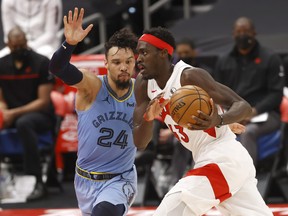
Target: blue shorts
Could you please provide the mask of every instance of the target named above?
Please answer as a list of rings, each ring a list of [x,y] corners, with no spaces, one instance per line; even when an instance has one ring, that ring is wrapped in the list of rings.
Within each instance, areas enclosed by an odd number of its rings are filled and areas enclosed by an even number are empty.
[[[120,204],[124,204],[126,210],[125,211],[124,215],[126,215],[128,211],[129,205],[130,207],[135,199],[137,191],[137,177],[136,168],[134,165],[132,170],[124,173],[109,180],[105,181],[96,181],[81,177],[76,173],[75,175],[74,184],[76,195],[78,201],[78,205],[81,211],[83,216],[91,215],[93,207],[102,201],[106,201],[111,203],[115,205]]]

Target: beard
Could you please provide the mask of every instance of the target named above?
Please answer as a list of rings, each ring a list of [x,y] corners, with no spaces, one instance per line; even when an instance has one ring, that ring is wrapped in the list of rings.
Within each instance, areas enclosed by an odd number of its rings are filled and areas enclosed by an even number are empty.
[[[118,88],[122,90],[127,89],[130,87],[130,80],[125,81],[121,81],[117,80],[115,81],[117,88]]]

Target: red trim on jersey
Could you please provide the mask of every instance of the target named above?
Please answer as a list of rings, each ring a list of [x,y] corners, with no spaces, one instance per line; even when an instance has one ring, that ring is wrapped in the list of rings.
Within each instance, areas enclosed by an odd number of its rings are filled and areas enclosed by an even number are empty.
[[[18,80],[25,79],[38,78],[39,76],[39,74],[26,74],[24,75],[0,75],[0,79],[3,80]]]
[[[139,39],[139,41],[143,41],[149,43],[154,46],[160,49],[166,49],[171,56],[173,55],[173,51],[174,51],[173,47],[169,44],[162,40],[157,37],[154,36],[150,34],[143,34]]]
[[[216,132],[215,127],[211,127],[213,128],[210,128],[203,131],[205,132],[211,136],[215,138],[216,138]]]
[[[218,165],[216,164],[208,164],[204,166],[199,168],[193,169],[187,172],[186,176],[192,176],[190,175],[201,176],[206,176],[208,179],[213,189],[215,196],[215,198],[220,200],[220,202],[222,202],[232,196],[229,190],[229,186],[225,178]]]

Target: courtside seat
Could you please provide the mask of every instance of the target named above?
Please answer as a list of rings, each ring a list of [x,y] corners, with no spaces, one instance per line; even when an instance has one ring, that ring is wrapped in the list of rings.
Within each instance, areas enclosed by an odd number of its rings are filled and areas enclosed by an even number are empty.
[[[258,139],[258,157],[256,177],[258,181],[257,187],[264,200],[267,202],[272,183],[276,175],[277,170],[279,165],[281,149],[282,149],[282,139],[281,130],[278,130],[271,133],[264,135]]]
[[[23,146],[18,137],[17,129],[5,129],[0,131],[0,162],[8,165],[10,173],[12,176],[18,172],[22,173],[21,172],[23,168],[22,166],[23,162]],[[38,148],[39,148],[43,173],[44,176],[47,176],[48,167],[53,154],[54,146],[54,137],[52,131],[47,131],[47,132],[39,134]]]
[[[258,160],[262,160],[276,153],[280,150],[281,146],[281,134],[280,130],[277,130],[277,131],[264,135],[258,139]]]
[[[1,130],[0,133],[0,155],[4,156],[21,155],[23,152],[23,146],[21,143],[17,134],[17,131],[14,127],[13,129],[9,129]],[[50,150],[52,147],[54,142],[53,137],[52,131],[47,131],[47,132],[40,134],[39,135],[39,139],[38,144],[39,150]]]

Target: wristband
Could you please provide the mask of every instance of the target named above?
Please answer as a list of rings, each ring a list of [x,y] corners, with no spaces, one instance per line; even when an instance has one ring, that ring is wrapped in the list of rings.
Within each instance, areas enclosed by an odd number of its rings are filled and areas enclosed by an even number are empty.
[[[221,114],[217,116],[221,117],[220,118],[220,123],[215,127],[219,128],[224,125],[223,116],[223,114]]]
[[[77,45],[72,45],[70,44],[65,40],[61,45],[63,49],[71,53],[71,56],[73,52],[76,46]]]
[[[50,61],[49,68],[50,72],[59,78],[65,83],[69,85],[74,85],[80,82],[83,78],[83,73],[77,69],[74,65],[70,64],[70,60],[73,52],[76,46],[77,45],[71,45],[64,41],[61,46],[53,55]]]

